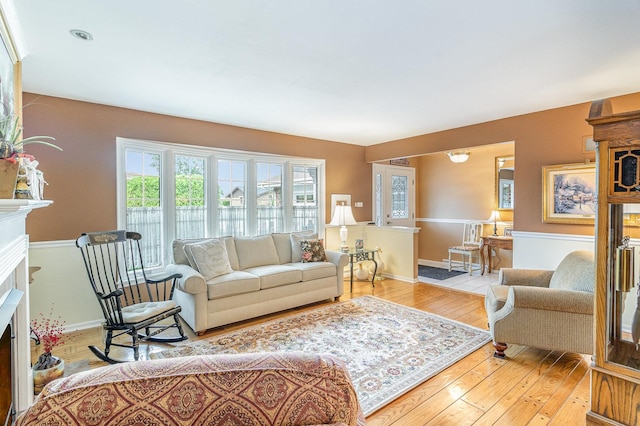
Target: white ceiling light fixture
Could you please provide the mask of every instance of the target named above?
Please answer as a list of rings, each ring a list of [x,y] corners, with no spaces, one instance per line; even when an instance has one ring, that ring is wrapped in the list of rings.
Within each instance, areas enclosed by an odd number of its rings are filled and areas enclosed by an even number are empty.
[[[445,153],[449,156],[450,160],[455,163],[462,163],[468,160],[468,159],[470,155],[470,151],[450,151]]]
[[[86,31],[78,29],[73,29],[69,31],[71,35],[75,37],[84,41],[92,41],[95,37],[90,33]]]

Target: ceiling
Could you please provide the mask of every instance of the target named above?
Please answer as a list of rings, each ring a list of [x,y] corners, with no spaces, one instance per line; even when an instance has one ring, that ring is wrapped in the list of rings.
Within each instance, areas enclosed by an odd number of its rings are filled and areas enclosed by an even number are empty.
[[[368,145],[607,97],[640,91],[640,0],[437,1],[433,0],[274,0],[270,1],[124,0],[96,1],[76,0],[2,0],[16,11],[12,30],[23,46],[23,91],[227,124],[361,145]],[[71,37],[70,29],[83,29],[93,34],[95,40],[88,42]]]

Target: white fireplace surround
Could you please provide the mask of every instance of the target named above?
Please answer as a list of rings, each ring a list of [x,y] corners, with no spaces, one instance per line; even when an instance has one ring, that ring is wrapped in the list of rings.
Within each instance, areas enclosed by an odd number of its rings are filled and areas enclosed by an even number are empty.
[[[12,389],[14,408],[17,412],[21,412],[31,405],[33,398],[33,385],[30,354],[30,332],[28,254],[29,239],[26,233],[26,216],[34,209],[48,206],[52,201],[16,200],[0,200],[0,334],[4,331],[8,325],[12,325],[14,339],[11,352],[13,381]]]

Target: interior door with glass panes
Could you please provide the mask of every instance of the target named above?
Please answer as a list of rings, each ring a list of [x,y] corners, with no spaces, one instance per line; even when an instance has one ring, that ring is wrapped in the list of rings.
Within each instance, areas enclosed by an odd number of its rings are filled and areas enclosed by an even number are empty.
[[[415,221],[415,172],[414,168],[408,167],[389,166],[383,165],[373,164],[373,179],[374,217],[376,225],[381,226],[401,226],[414,227]]]

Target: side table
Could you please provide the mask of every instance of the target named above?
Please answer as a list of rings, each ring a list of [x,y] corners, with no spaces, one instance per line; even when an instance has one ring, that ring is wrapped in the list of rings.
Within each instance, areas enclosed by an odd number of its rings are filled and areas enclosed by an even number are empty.
[[[359,262],[369,260],[370,260],[375,264],[373,275],[371,281],[372,287],[375,288],[375,284],[374,283],[377,270],[377,263],[375,259],[375,253],[378,251],[375,249],[351,249],[346,253],[349,255],[350,271],[350,292],[352,292],[353,282],[353,267],[355,262]]]
[[[482,243],[480,251],[481,265],[481,275],[483,275],[485,271],[485,262],[487,266],[488,273],[491,273],[492,265],[492,259],[491,252],[492,248],[500,248],[509,250],[513,250],[513,238],[509,236],[499,236],[494,236],[482,237]],[[487,254],[485,255],[485,249]]]

